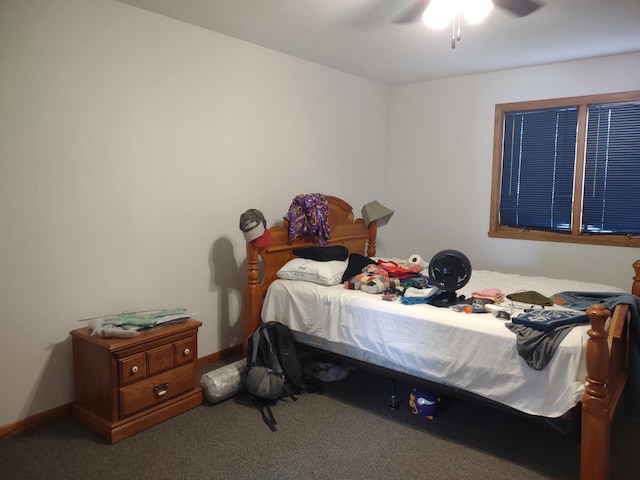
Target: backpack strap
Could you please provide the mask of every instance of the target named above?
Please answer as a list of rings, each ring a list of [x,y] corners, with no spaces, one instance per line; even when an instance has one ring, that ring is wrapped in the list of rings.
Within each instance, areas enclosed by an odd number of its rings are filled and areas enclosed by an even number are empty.
[[[259,401],[258,399],[254,398],[254,403],[256,407],[260,412],[264,421],[269,427],[272,432],[277,431],[277,422],[271,410],[269,403]]]
[[[283,376],[284,374],[282,367],[279,361],[277,356],[274,351],[272,343],[267,332],[267,329],[263,329],[262,332],[264,336],[269,347],[268,355],[269,357],[269,364],[274,368],[272,368],[279,376]],[[255,352],[254,355],[255,357]]]
[[[260,338],[260,328],[253,333],[252,338],[251,344],[252,348],[252,354],[250,366],[255,365],[257,360],[257,355]]]

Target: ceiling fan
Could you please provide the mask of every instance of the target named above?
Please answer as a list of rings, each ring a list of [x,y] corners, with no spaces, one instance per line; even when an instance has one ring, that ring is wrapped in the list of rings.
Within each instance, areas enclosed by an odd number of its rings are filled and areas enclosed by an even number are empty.
[[[543,4],[536,0],[492,0],[492,3],[497,7],[503,10],[514,17],[524,17],[538,10]],[[411,5],[403,12],[394,19],[392,23],[403,24],[412,23],[420,19],[431,2],[431,0],[414,0],[413,4]]]
[[[392,21],[397,24],[407,24],[422,19],[427,26],[436,29],[441,29],[451,22],[452,28],[451,48],[454,49],[461,38],[461,19],[463,15],[469,24],[478,23],[488,16],[494,5],[498,7],[515,17],[524,17],[539,9],[543,4],[537,0],[414,0],[412,5]]]

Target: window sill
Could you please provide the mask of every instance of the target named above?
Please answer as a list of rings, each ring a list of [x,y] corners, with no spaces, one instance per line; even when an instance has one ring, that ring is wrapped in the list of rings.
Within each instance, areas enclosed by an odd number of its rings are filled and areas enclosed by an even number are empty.
[[[503,227],[496,230],[491,230],[487,233],[489,238],[498,238],[537,241],[544,241],[564,243],[590,244],[597,245],[631,247],[640,247],[640,236],[630,237],[619,235],[601,235],[569,234],[562,234],[550,232],[525,230]]]

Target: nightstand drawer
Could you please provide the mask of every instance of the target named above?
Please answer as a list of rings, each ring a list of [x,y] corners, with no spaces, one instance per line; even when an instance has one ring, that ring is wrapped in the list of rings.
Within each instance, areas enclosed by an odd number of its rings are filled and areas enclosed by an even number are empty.
[[[194,361],[195,357],[195,349],[196,345],[195,338],[193,336],[174,342],[175,352],[175,362],[176,366],[183,365]]]
[[[174,365],[174,350],[172,344],[167,344],[147,351],[147,364],[148,376],[153,375],[172,369]]]
[[[120,389],[120,406],[121,410],[120,414],[122,418],[126,417],[160,403],[181,394],[189,391],[194,388],[194,371],[193,364],[189,364],[175,369],[148,379]]]
[[[140,353],[122,359],[118,361],[118,366],[120,382],[120,386],[124,386],[133,383],[146,377],[146,357],[144,353]]]

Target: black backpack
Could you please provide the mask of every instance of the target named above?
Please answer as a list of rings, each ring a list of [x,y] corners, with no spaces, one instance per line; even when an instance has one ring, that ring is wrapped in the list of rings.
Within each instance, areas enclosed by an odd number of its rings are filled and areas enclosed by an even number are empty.
[[[273,321],[264,323],[247,339],[247,368],[245,384],[264,420],[271,430],[275,432],[277,423],[269,407],[279,399],[287,397],[297,400],[297,395],[306,391],[318,390],[314,387],[310,389],[303,374],[303,370],[298,357],[294,341],[289,327],[281,323]]]

